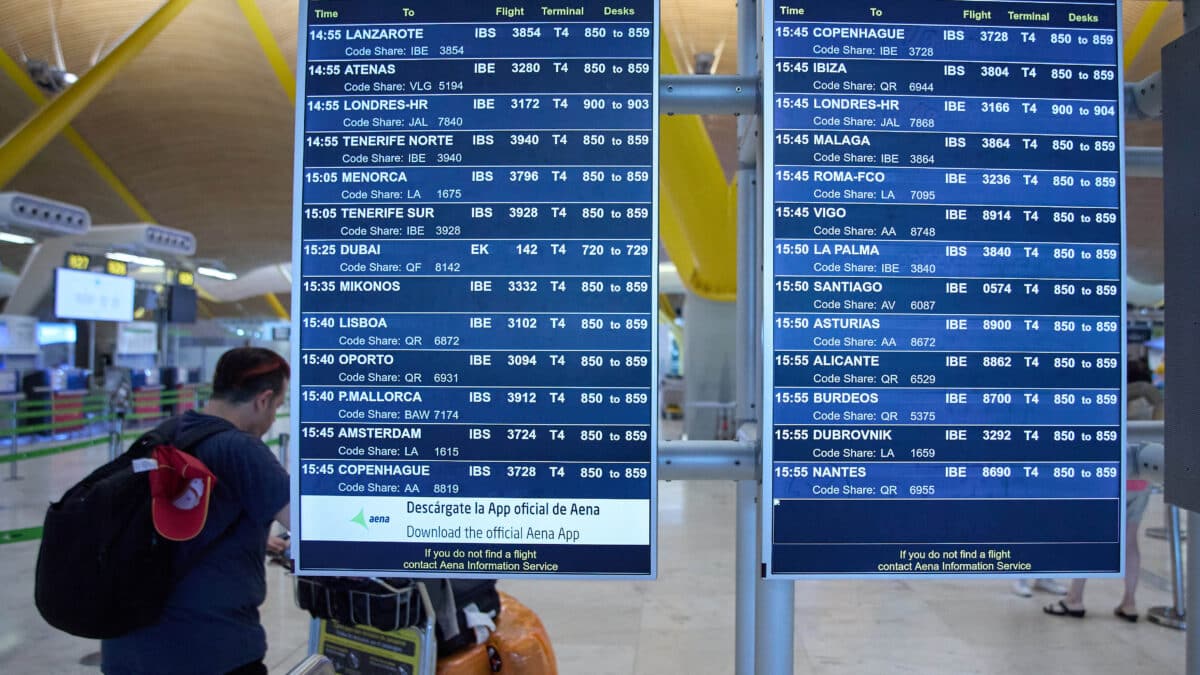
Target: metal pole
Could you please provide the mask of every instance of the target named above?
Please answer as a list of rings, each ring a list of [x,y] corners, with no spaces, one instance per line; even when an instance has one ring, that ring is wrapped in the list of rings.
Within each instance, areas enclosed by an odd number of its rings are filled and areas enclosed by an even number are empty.
[[[278,449],[279,460],[282,466],[286,467],[288,466],[290,447],[290,434],[285,432],[280,434],[278,438],[279,442],[279,451]]]
[[[1187,629],[1185,589],[1184,585],[1182,551],[1180,535],[1180,518],[1179,507],[1167,503],[1165,513],[1166,527],[1171,543],[1171,560],[1173,595],[1174,606],[1158,606],[1150,608],[1147,613],[1147,618],[1154,623],[1176,629]]]
[[[740,429],[745,425],[757,425],[759,418],[757,400],[759,396],[756,373],[760,367],[759,308],[755,300],[759,271],[756,229],[756,167],[743,163],[737,175],[738,226],[737,319],[737,356],[736,427]],[[757,537],[758,481],[759,470],[749,481],[739,481],[737,488],[737,524],[735,673],[748,675],[754,672],[755,586],[759,574]],[[755,139],[743,136],[741,140],[743,147]],[[745,128],[748,120],[744,118],[739,121],[739,126]],[[749,0],[742,0],[742,4],[750,4]]]
[[[758,113],[761,103],[758,94],[758,0],[740,0],[738,4],[738,78],[728,81],[734,90],[723,98],[731,103],[754,103],[751,110],[733,110],[742,114],[738,120],[737,225],[737,309],[736,355],[737,371],[735,423],[740,440],[755,441],[754,473],[749,480],[738,481],[736,492],[735,641],[735,674],[750,675],[756,672],[756,633],[758,604],[757,589],[760,567],[758,561],[759,478],[761,474],[757,451],[760,391],[758,373],[761,366],[761,304],[757,302],[757,290],[761,281],[761,254],[759,244],[758,182],[760,135]],[[666,88],[672,89],[682,83],[676,81]],[[695,80],[715,81],[710,77]]]
[[[1189,537],[1186,563],[1187,567],[1186,588],[1186,603],[1192,607],[1200,607],[1200,537]],[[1186,640],[1186,674],[1191,675],[1200,675],[1200,622],[1188,622]],[[1188,510],[1187,515],[1187,526],[1190,532],[1200,532],[1200,514]]]
[[[718,441],[714,440],[686,441],[665,441],[658,444],[658,480],[730,480],[756,482],[757,474],[757,444],[753,438],[745,441]]]
[[[664,114],[712,114],[755,115],[761,103],[759,96],[758,78],[756,73],[744,73],[739,66],[740,75],[734,76],[706,75],[662,75],[659,80],[660,102],[660,112]]]
[[[121,440],[123,433],[123,426],[127,405],[126,393],[123,388],[109,399],[110,414],[113,418],[111,422],[109,438],[109,461],[114,460],[120,454]]]
[[[755,606],[758,575],[757,515],[758,509],[758,486],[755,480],[744,480],[736,482],[735,610],[735,675],[750,675],[754,674],[755,640]]]
[[[96,322],[93,320],[88,322],[88,369],[94,379],[95,373],[95,338]]]
[[[1126,168],[1126,174],[1131,177],[1142,177],[1161,178],[1163,174],[1163,149],[1159,147],[1127,146],[1125,150]]]
[[[753,252],[754,283],[742,297],[742,278],[739,273],[739,297],[753,298],[754,361],[750,365],[752,376],[743,375],[751,384],[756,396],[761,394],[761,381],[757,376],[764,363],[758,348],[761,344],[760,328],[762,324],[761,307],[757,294],[763,285],[761,252],[762,214],[758,209],[761,199],[762,164],[761,157],[764,140],[760,131],[761,118],[742,117],[739,121],[740,161],[739,182],[739,208],[753,214],[754,233],[745,240]],[[790,581],[767,581],[761,578],[761,572],[756,569],[755,627],[753,631],[755,638],[754,672],[775,675],[786,675],[793,672],[794,652],[794,604],[795,584]],[[739,74],[759,76],[759,40],[765,38],[759,34],[759,6],[756,0],[740,0],[738,5],[739,49]],[[769,479],[766,467],[760,467],[755,512],[759,542],[770,535],[761,529],[761,480]],[[762,437],[772,432],[768,429],[761,429]],[[755,409],[755,418],[759,417],[760,410]],[[759,556],[756,550],[753,560],[757,561]],[[739,508],[744,508],[739,499]]]
[[[17,417],[19,408],[18,401],[15,397],[12,401],[12,412],[10,438],[10,454],[15,456],[18,451],[18,431],[19,421]],[[14,481],[20,479],[18,472],[18,464],[15,460],[10,463],[10,474],[8,480]]]
[[[794,649],[794,607],[795,587],[794,582],[775,580],[768,581],[760,579],[757,600],[757,619],[760,629],[756,631],[756,673],[768,675],[788,675],[793,673]],[[772,623],[785,616],[787,621]]]

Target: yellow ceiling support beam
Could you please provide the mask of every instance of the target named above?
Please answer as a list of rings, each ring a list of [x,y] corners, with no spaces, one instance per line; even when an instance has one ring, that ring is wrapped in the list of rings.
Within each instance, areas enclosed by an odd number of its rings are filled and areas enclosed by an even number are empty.
[[[1123,63],[1126,69],[1130,68],[1132,64],[1145,45],[1162,16],[1165,12],[1169,3],[1165,1],[1152,2],[1146,6],[1130,34],[1125,40],[1124,45]]]
[[[658,296],[658,309],[660,316],[670,323],[674,323],[678,317],[667,295],[660,292]]]
[[[61,132],[63,136],[83,157],[96,173],[116,194],[127,207],[142,221],[151,223],[156,222],[147,210],[99,155],[73,127],[68,125]],[[0,67],[17,86],[35,103],[39,106],[45,105],[47,99],[41,91],[26,74],[23,68],[4,52],[0,49]]]
[[[260,8],[255,0],[236,0],[260,47],[290,103],[294,105],[296,96],[296,86],[295,77],[285,57]],[[267,293],[263,297],[279,319],[290,320],[290,315],[275,293]],[[306,39],[301,34],[297,39]]]
[[[289,313],[287,309],[283,305],[275,293],[267,293],[264,297],[274,312],[276,313],[277,317],[283,320],[290,320]]]
[[[13,82],[34,102],[41,107],[46,101],[46,97],[21,66],[6,53],[0,49],[0,67]]]
[[[95,172],[114,192],[118,197],[142,222],[153,223],[158,222],[143,204],[137,199],[116,174],[82,136],[78,131],[68,124],[62,128],[61,134],[76,149]],[[45,106],[47,101],[46,97],[27,75],[22,67],[5,52],[0,49],[0,69],[35,103],[40,106]],[[198,283],[195,287],[201,299],[215,303],[215,298]],[[205,310],[210,318],[212,311]]]
[[[0,186],[7,184],[56,136],[66,128],[70,123],[121,70],[135,57],[189,4],[192,0],[166,0],[166,2],[72,85],[36,112],[0,143]]]
[[[672,204],[660,198],[659,215],[659,224],[660,240],[670,259],[675,263],[677,271],[685,286],[694,292],[692,284],[697,274],[697,264],[684,233],[684,227],[678,214]]]
[[[693,115],[665,115],[660,118],[660,236],[668,254],[675,263],[685,286],[697,295],[713,301],[733,301],[736,295],[736,225],[730,219],[729,189],[714,148],[700,117]],[[663,34],[660,38],[661,70],[663,74],[677,74],[679,70]]]
[[[290,102],[294,105],[296,96],[296,86],[295,77],[278,43],[258,5],[255,0],[237,0],[238,5],[245,17],[279,82]],[[306,36],[300,35],[298,39],[303,40]]]

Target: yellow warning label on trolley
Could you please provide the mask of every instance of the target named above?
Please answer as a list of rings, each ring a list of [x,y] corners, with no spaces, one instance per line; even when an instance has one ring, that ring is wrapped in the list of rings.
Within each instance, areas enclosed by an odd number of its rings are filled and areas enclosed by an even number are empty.
[[[332,661],[338,673],[345,675],[416,675],[421,655],[421,635],[419,631],[411,628],[392,632],[385,632],[365,626],[347,626],[326,620],[321,622],[318,651]]]

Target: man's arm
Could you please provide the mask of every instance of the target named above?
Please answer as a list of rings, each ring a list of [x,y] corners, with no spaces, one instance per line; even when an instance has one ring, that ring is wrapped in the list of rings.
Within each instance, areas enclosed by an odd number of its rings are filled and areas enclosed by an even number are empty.
[[[274,520],[282,525],[286,530],[290,530],[290,504],[285,504],[283,508],[274,516]]]
[[[290,541],[274,534],[269,534],[266,545],[268,552],[277,554],[281,553],[287,549]],[[285,504],[283,508],[275,514],[274,519],[277,522],[283,527],[285,532],[290,531],[290,516],[289,505]]]

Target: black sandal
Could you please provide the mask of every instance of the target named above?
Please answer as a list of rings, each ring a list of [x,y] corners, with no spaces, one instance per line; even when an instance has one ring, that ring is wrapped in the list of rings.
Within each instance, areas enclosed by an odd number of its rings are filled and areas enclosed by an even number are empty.
[[[1130,623],[1136,623],[1140,617],[1136,612],[1132,613],[1127,613],[1119,606],[1113,610],[1114,615]]]
[[[1083,618],[1085,614],[1086,610],[1083,609],[1075,610],[1068,607],[1065,602],[1060,600],[1055,604],[1048,605],[1043,607],[1044,613],[1054,616],[1064,617]]]

